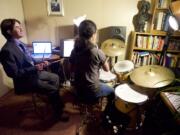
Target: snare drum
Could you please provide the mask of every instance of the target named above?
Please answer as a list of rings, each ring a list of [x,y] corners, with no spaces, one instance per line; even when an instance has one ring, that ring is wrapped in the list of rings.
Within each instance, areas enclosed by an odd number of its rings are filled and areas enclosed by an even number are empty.
[[[126,80],[128,76],[128,73],[134,69],[134,65],[132,61],[126,60],[122,60],[124,61],[120,61],[115,64],[113,68],[118,77],[118,79],[119,81]]]
[[[130,123],[128,125],[127,129],[137,129],[143,122],[142,116],[143,116],[139,109],[139,106],[147,101],[148,97],[147,95],[144,95],[135,91],[132,89],[126,84],[124,84],[117,86],[115,89],[116,100],[115,101],[115,107],[121,112],[128,115],[130,118]]]
[[[112,87],[114,87],[114,86],[116,83],[116,75],[110,72],[111,71],[107,72],[102,69],[100,69],[99,72],[99,79],[102,83],[103,82]]]

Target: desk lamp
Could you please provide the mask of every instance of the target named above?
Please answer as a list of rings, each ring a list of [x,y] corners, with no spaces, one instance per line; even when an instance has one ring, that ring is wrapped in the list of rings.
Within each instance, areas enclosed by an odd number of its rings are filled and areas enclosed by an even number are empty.
[[[173,33],[173,32],[178,30],[180,26],[179,27],[180,21],[180,1],[174,1],[176,2],[172,2],[172,4],[170,6],[170,14],[167,19],[167,29],[164,31],[167,31],[167,34],[165,38],[165,42],[160,56],[159,63],[161,65],[163,65],[164,60],[166,56],[167,50],[169,46],[169,38]]]
[[[81,16],[78,17],[73,19],[74,27],[74,36],[76,37],[78,34],[78,28],[81,22],[85,20],[87,16],[85,15]]]

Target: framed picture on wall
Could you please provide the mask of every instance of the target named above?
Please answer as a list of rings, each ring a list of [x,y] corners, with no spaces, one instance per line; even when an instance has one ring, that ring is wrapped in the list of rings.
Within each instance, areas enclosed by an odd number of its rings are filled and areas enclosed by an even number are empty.
[[[48,15],[55,15],[64,16],[64,9],[63,4],[63,0],[47,0],[47,3]]]

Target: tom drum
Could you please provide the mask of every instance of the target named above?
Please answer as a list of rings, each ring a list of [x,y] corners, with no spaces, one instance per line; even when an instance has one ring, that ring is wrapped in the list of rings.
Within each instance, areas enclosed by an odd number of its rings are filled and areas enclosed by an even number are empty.
[[[126,80],[128,76],[128,73],[134,69],[134,65],[132,61],[126,60],[122,60],[124,61],[119,61],[115,64],[113,68],[118,77],[118,79],[119,81]]]
[[[103,82],[112,87],[114,87],[114,86],[116,83],[116,75],[110,72],[111,71],[107,72],[102,69],[100,69],[99,74],[99,79],[102,83]]]

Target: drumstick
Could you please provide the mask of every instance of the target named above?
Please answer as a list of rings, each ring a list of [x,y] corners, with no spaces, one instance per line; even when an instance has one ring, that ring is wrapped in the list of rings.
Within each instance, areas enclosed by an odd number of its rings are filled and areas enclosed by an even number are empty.
[[[109,56],[108,58],[107,56],[105,61],[106,63],[109,59]]]
[[[57,61],[49,62],[51,63],[45,66],[46,67],[47,67],[53,64],[61,61],[61,59],[59,60],[55,60]]]
[[[55,60],[57,61],[50,62],[49,66],[50,65],[61,61],[62,60]]]

